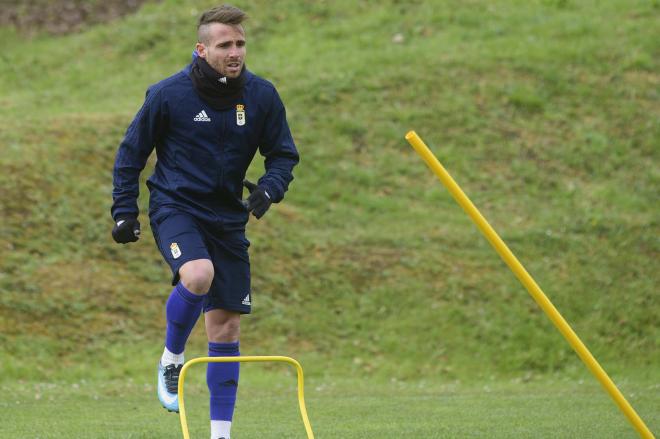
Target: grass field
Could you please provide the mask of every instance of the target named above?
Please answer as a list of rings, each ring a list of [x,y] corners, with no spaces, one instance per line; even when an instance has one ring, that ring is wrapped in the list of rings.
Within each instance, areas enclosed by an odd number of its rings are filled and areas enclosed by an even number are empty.
[[[469,384],[454,381],[441,384],[424,381],[413,382],[364,380],[355,377],[350,379],[330,380],[310,379],[307,384],[307,405],[315,437],[323,438],[381,439],[387,437],[422,438],[565,438],[621,439],[638,437],[615,406],[592,380],[571,380],[560,377],[528,381],[518,380],[494,380]],[[12,396],[1,403],[4,421],[0,427],[1,437],[42,438],[181,438],[179,416],[163,411],[156,398],[153,383],[132,382],[16,383],[2,385],[3,394]],[[234,435],[237,439],[282,438],[305,438],[305,433],[298,410],[294,377],[290,374],[260,373],[244,367],[234,423]],[[191,372],[186,396],[189,428],[192,438],[208,438],[208,402],[202,374]],[[660,388],[657,382],[623,382],[621,387],[630,400],[644,409],[640,413],[652,427],[660,425],[660,413],[652,408],[660,405]]]
[[[287,198],[260,221],[250,221],[254,314],[242,320],[242,352],[289,355],[301,360],[310,379],[309,410],[319,437],[422,437],[634,437],[633,430],[589,375],[571,349],[403,138],[411,128],[420,134],[514,252],[651,427],[659,430],[660,338],[660,91],[660,3],[651,0],[351,1],[248,0],[239,4],[247,10],[248,68],[274,82],[287,106],[287,115],[302,158]],[[65,36],[0,27],[0,375],[3,437],[177,437],[177,417],[164,415],[153,399],[154,364],[161,353],[169,272],[153,244],[146,216],[146,188],[140,200],[143,237],[136,245],[117,246],[110,239],[111,171],[117,147],[149,85],[177,71],[190,60],[196,18],[214,1],[172,0],[146,4],[136,13]],[[268,371],[244,386],[236,437],[269,437],[259,429],[283,428],[273,438],[302,433],[293,398],[268,389],[280,381]],[[204,334],[198,324],[187,348],[188,358],[206,354]],[[205,436],[204,408],[199,408],[196,434]],[[263,171],[258,159],[248,173],[254,179]]]

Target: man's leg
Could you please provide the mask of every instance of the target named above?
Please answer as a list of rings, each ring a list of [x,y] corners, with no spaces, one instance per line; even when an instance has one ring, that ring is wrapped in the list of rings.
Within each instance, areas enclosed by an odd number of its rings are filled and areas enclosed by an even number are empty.
[[[166,307],[166,316],[167,322],[165,342],[165,348],[159,364],[159,387],[158,392],[159,398],[164,407],[171,411],[178,411],[178,399],[177,390],[179,373],[184,362],[184,351],[186,342],[201,312],[204,298],[209,289],[214,276],[213,265],[209,259],[198,259],[184,263],[179,270],[180,279],[168,299]]]
[[[201,312],[204,297],[209,290],[214,274],[213,264],[207,259],[200,259],[185,262],[179,270],[180,281],[175,287],[167,301],[166,310],[167,326],[165,344],[166,350],[175,355],[182,355],[187,340]],[[179,363],[183,365],[183,357]],[[164,360],[169,359],[164,356]]]
[[[211,439],[230,439],[230,432],[236,398],[239,375],[240,363],[236,362],[228,363],[209,363],[207,367],[207,383],[210,393]],[[240,314],[236,312],[219,309],[213,309],[205,312],[205,321],[209,345],[208,355],[212,357],[227,356],[239,356]]]

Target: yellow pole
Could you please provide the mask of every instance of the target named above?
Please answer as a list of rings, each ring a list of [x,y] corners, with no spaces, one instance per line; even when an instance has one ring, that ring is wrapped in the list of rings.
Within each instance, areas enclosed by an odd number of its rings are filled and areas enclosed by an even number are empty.
[[[424,160],[449,191],[454,198],[476,224],[479,229],[539,305],[582,360],[588,368],[609,394],[643,439],[655,438],[652,433],[580,339],[550,301],[538,285],[495,231],[418,135],[413,131],[409,131],[405,138]]]
[[[178,387],[178,396],[179,402],[180,420],[184,439],[190,439],[185,412],[184,393],[184,383],[186,374],[190,366],[199,363],[222,362],[281,362],[291,364],[296,368],[297,374],[297,382],[299,406],[308,439],[314,439],[314,437],[308,417],[304,399],[304,383],[303,370],[299,362],[292,358],[283,356],[240,356],[236,357],[201,357],[193,359],[185,363],[180,373]]]

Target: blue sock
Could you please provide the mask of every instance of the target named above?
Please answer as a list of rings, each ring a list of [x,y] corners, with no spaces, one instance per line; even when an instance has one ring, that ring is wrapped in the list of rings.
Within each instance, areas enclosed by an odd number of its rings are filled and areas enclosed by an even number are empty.
[[[175,287],[170,295],[166,305],[166,315],[167,323],[165,345],[169,351],[175,354],[179,354],[184,351],[186,342],[192,330],[200,315],[203,304],[204,295],[197,295],[189,291],[179,282]]]
[[[232,362],[230,363],[209,363],[207,367],[207,383],[210,393],[210,420],[232,421],[236,398],[239,375],[239,362]],[[231,343],[217,343],[209,342],[209,357],[232,356],[239,356],[239,342]]]

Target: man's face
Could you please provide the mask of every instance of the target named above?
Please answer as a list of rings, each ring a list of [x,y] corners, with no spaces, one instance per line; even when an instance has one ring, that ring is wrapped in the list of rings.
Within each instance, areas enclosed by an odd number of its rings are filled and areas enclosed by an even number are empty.
[[[210,23],[204,33],[204,37],[201,42],[197,43],[196,48],[199,56],[205,59],[210,66],[220,74],[230,78],[235,78],[239,76],[244,64],[246,52],[246,43],[244,31],[241,25],[228,25],[220,23]]]

